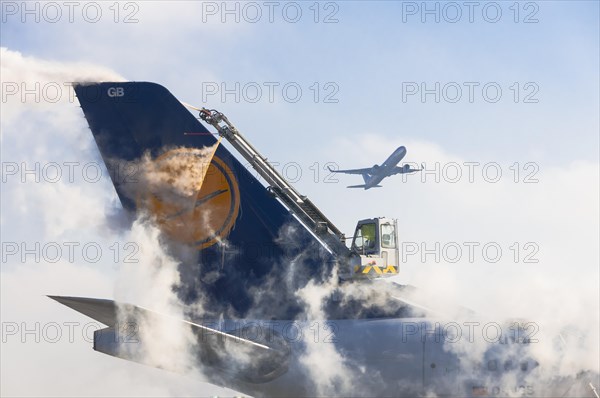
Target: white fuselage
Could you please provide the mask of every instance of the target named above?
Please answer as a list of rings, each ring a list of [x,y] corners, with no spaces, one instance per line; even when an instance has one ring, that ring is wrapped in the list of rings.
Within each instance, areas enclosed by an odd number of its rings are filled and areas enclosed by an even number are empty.
[[[403,159],[406,154],[406,149],[404,146],[400,146],[379,166],[373,169],[373,173],[365,176],[365,190],[373,187],[380,183],[384,178],[388,177],[391,173],[396,167],[399,162]]]

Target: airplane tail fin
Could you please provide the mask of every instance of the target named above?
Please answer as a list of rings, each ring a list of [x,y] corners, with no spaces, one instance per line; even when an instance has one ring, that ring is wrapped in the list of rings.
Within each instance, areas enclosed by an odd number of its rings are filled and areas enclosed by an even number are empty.
[[[289,259],[302,249],[315,245],[314,258],[303,262],[309,269],[296,282],[300,284],[307,278],[319,275],[333,264],[316,238],[298,222],[282,204],[222,145],[218,145],[217,140],[166,88],[150,82],[105,82],[101,83],[75,83],[74,89],[121,202],[128,211],[143,210],[152,215],[168,240],[198,249],[198,261],[180,268],[183,285],[179,293],[184,301],[191,303],[199,297],[199,289],[212,300],[213,308],[233,308],[240,317],[253,305],[253,295],[249,293],[277,268],[289,264]],[[294,317],[287,310],[298,307],[290,297],[290,307],[281,306],[284,315],[272,313],[272,317]],[[281,234],[285,231],[294,231],[293,237],[287,236],[283,245]],[[283,292],[278,302],[284,301],[287,293]]]

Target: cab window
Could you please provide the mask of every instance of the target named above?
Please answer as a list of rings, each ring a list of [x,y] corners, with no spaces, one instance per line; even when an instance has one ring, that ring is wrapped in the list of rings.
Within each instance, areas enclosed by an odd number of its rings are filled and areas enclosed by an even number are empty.
[[[387,248],[396,248],[396,236],[395,232],[394,225],[387,223],[381,225],[381,237],[382,247]]]
[[[353,246],[356,250],[360,251],[374,249],[376,242],[376,227],[375,223],[367,223],[369,224],[364,224],[357,228],[353,242]]]

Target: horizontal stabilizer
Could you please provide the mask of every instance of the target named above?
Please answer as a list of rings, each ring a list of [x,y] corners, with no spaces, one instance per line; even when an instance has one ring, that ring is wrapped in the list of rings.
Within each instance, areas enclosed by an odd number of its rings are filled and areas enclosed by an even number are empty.
[[[251,323],[236,330],[220,331],[217,322],[210,323],[211,327],[161,314],[135,305],[116,302],[112,300],[79,297],[47,296],[110,327],[94,331],[94,350],[113,356],[157,367],[178,371],[179,369],[146,354],[153,346],[168,338],[161,333],[171,333],[175,330],[181,331],[182,335],[188,336],[188,332],[195,337],[195,356],[199,366],[205,368],[209,377],[228,378],[230,382],[239,381],[254,383],[262,383],[272,380],[287,371],[290,352],[290,346],[281,335],[274,331],[265,336],[250,339],[241,336],[251,335]],[[172,352],[173,357],[185,358],[185,352]]]
[[[79,297],[55,296],[47,296],[50,298],[85,315],[98,321],[108,326],[114,326],[117,322],[117,306],[115,302],[111,300]]]

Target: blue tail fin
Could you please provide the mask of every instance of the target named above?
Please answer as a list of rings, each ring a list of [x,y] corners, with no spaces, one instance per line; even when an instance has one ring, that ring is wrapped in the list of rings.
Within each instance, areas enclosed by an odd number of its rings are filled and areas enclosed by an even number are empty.
[[[190,261],[181,267],[183,285],[178,292],[186,303],[193,303],[199,296],[200,289],[216,312],[233,307],[233,316],[243,316],[258,304],[256,300],[272,300],[282,303],[277,309],[269,305],[270,317],[291,319],[298,310],[292,293],[288,293],[284,283],[277,284],[278,277],[282,280],[291,259],[303,249],[310,248],[315,255],[304,262],[293,282],[301,286],[310,279],[327,273],[331,260],[318,242],[260,182],[222,145],[217,145],[217,139],[166,89],[158,84],[143,82],[120,83],[78,83],[73,87],[124,208],[135,211],[142,207],[154,215],[168,238],[195,248],[198,252],[198,261]],[[190,171],[180,164],[203,157],[209,160],[201,176],[188,174],[197,190],[191,189],[187,196],[180,193],[164,192],[174,189],[151,188],[138,167],[144,167],[146,158],[157,174],[171,173],[174,178]],[[268,277],[272,286],[282,286],[281,291],[274,289],[257,298],[249,292],[266,282]]]

